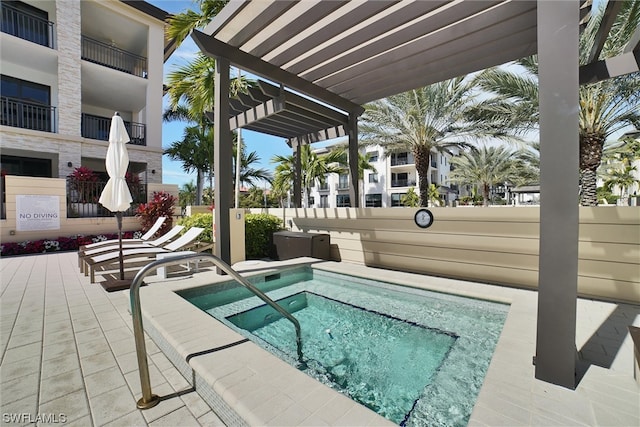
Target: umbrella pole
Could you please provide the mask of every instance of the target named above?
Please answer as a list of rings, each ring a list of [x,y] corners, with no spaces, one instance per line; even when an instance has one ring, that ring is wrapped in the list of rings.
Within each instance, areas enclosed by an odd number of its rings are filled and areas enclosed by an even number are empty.
[[[120,276],[120,280],[124,280],[124,266],[123,257],[122,234],[122,212],[116,212],[115,214],[117,221],[118,228],[119,248],[119,260]]]

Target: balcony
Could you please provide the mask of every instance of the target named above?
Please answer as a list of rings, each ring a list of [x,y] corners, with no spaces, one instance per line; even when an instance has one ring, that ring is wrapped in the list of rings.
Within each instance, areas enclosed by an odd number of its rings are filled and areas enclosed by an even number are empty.
[[[416,180],[400,179],[398,180],[392,180],[391,183],[391,187],[404,187],[415,186],[416,184]]]
[[[318,191],[329,191],[329,184],[325,182],[324,184],[319,184],[318,187]]]
[[[99,140],[108,141],[110,128],[112,119],[86,114],[82,114],[82,137]],[[123,121],[129,135],[130,141],[129,143],[135,145],[146,146],[146,125],[141,123]]]
[[[28,102],[19,99],[7,97],[0,97],[0,102],[2,113],[1,125],[46,132],[55,132],[55,128],[56,118],[55,119],[56,108],[52,106]]]
[[[393,166],[402,166],[406,165],[413,164],[413,161],[410,161],[408,158],[404,157],[398,158],[394,158],[392,157],[390,161],[390,165]]]
[[[2,17],[0,25],[1,32],[32,42],[46,47],[53,48],[53,44],[54,24],[47,20],[30,14],[20,10],[4,2],[1,7],[2,13]]]
[[[337,183],[335,187],[337,191],[338,190],[348,190],[349,188],[349,183],[347,182],[340,182],[342,183]]]
[[[105,43],[83,36],[82,39],[82,53],[81,58],[84,60],[140,77],[147,78],[147,59]]]

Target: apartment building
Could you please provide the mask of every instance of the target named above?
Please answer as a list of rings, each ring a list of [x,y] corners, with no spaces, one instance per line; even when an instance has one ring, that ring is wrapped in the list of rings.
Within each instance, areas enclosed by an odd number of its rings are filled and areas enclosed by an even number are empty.
[[[415,165],[415,160],[411,152],[402,152],[385,155],[384,148],[379,145],[360,150],[362,154],[366,155],[375,170],[364,170],[363,180],[360,184],[361,207],[393,207],[402,206],[401,198],[412,187],[419,194],[418,176]],[[347,207],[352,206],[349,194],[349,189],[351,184],[349,174],[328,174],[323,185],[318,183],[311,189],[308,207]],[[436,185],[443,201],[450,203],[457,198],[457,188],[448,182],[451,166],[449,160],[449,156],[434,152],[431,159],[430,182]],[[319,154],[326,152],[329,148],[324,148],[315,151]]]
[[[131,141],[127,146],[130,159],[129,171],[137,174],[144,183],[162,183],[162,122],[163,64],[173,50],[171,44],[165,42],[165,19],[168,13],[143,1],[93,0],[39,0],[3,1],[0,39],[1,49],[1,102],[2,114],[0,129],[2,143],[1,166],[2,174],[59,178],[67,177],[76,167],[85,166],[102,175],[106,174],[104,160],[106,155],[111,117],[117,111],[124,119]]]

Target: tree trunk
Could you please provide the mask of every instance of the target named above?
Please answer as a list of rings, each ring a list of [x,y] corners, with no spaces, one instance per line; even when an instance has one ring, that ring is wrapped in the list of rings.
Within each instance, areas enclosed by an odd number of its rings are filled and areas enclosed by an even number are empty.
[[[416,145],[413,150],[413,154],[415,159],[416,170],[418,175],[418,183],[420,191],[420,206],[427,207],[429,202],[429,189],[430,185],[429,174],[431,154],[430,146],[422,145]]]
[[[490,188],[489,184],[484,183],[482,189],[483,187],[483,205],[484,207],[488,207],[490,203]]]
[[[202,171],[198,169],[197,171],[197,175],[196,180],[197,180],[196,189],[196,205],[201,205],[203,200],[203,181],[204,177]]]
[[[596,173],[597,169],[600,165],[601,161],[604,142],[604,136],[600,133],[592,133],[580,134],[580,149],[579,162],[581,182],[581,187],[580,204],[583,206],[597,206],[598,204],[596,193],[597,184]]]

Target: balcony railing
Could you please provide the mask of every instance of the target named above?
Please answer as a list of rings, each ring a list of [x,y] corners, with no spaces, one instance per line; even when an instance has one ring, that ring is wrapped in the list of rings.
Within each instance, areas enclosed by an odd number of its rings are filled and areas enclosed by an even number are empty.
[[[7,97],[0,97],[2,116],[0,123],[5,126],[48,132],[55,132],[55,126],[56,120],[55,118],[56,108],[52,106],[28,102],[19,99]]]
[[[391,185],[391,187],[406,187],[413,186],[417,185],[415,180],[401,179],[399,180],[392,180]]]
[[[408,158],[391,158],[391,166],[399,166],[404,165],[413,164],[412,160],[411,163]]]
[[[341,182],[336,184],[336,190],[348,190],[349,188],[349,183],[347,182]]]
[[[105,43],[83,36],[82,39],[82,59],[88,61],[130,74],[141,77],[147,78],[147,59]]]
[[[16,9],[6,2],[2,2],[1,11],[2,9],[2,16],[0,26],[1,32],[15,36],[20,38],[46,47],[53,48],[53,29],[54,24],[51,22]]]
[[[112,119],[88,114],[82,114],[82,137],[99,140],[108,141],[111,122]],[[146,125],[141,123],[131,122],[124,121],[124,123],[130,138],[130,144],[137,145],[146,146]]]
[[[102,206],[98,201],[107,182],[79,182],[67,177],[66,187],[67,201],[67,217],[106,217],[113,216],[112,212]],[[146,184],[136,183],[138,184],[129,184],[129,188],[133,201],[130,208],[124,212],[124,216],[135,216],[138,204],[148,202],[146,197],[147,191]]]
[[[329,184],[325,182],[324,184],[319,184],[318,189],[318,191],[329,191]]]

